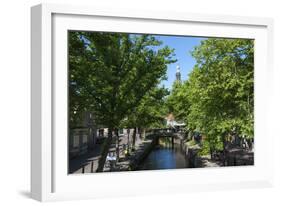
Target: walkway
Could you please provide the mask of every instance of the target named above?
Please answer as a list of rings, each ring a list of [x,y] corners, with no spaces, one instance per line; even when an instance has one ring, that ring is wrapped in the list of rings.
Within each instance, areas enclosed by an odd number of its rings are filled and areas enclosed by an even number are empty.
[[[131,153],[129,157],[125,157],[124,153],[121,152],[119,160],[118,164],[117,162],[113,169],[108,168],[110,167],[105,167],[104,170],[105,172],[114,171],[125,171],[134,170],[135,168],[138,164],[140,160],[142,160],[144,155],[146,155],[145,153],[147,148],[151,146],[151,144],[152,140],[142,140],[138,138],[135,145],[135,150],[132,152]]]
[[[70,160],[69,163],[69,173],[72,174],[90,173],[95,172],[98,166],[98,161],[100,157],[102,144],[96,144],[93,149],[85,154]],[[120,140],[119,145],[119,150],[120,156],[119,156],[121,160],[124,159],[125,155],[123,149],[123,145],[127,145],[128,141],[128,140],[127,136],[120,136],[119,139]],[[116,153],[116,145],[114,139],[113,141],[110,148],[109,153]],[[135,147],[137,148],[142,144],[142,140],[140,139],[138,133],[136,136],[136,140]],[[106,168],[103,170],[108,171],[109,169],[110,168]],[[130,141],[132,141],[131,139],[130,137]]]

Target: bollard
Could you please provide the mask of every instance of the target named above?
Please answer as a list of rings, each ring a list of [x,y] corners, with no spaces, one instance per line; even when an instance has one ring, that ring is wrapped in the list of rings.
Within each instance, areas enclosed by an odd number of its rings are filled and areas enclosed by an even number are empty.
[[[83,166],[82,169],[82,173],[85,173],[85,166]]]
[[[91,173],[95,172],[94,171],[94,161],[92,161],[91,164]]]

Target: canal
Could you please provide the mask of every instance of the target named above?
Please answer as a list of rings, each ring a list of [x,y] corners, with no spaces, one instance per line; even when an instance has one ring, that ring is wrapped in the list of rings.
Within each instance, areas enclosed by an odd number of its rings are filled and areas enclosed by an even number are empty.
[[[154,148],[138,168],[137,170],[151,170],[168,169],[183,168],[187,168],[187,159],[183,153],[181,149],[179,144],[174,144],[174,147],[172,147],[172,144],[166,142],[162,143],[161,143]]]

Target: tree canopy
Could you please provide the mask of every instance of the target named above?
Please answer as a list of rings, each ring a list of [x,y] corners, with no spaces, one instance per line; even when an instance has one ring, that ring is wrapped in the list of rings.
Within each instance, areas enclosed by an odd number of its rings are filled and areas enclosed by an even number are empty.
[[[253,138],[254,134],[254,109],[254,44],[253,40],[241,39],[226,39],[210,38],[202,41],[200,45],[194,48],[192,55],[196,60],[196,64],[189,76],[188,80],[181,85],[174,85],[172,94],[170,96],[169,102],[175,115],[184,120],[190,129],[199,131],[206,136],[209,143],[214,143],[213,145],[221,148],[221,144],[226,136],[231,133],[235,133],[246,138]]]
[[[85,110],[94,111],[95,116],[100,124],[110,127],[118,127],[122,119],[129,113],[133,112],[147,93],[158,85],[160,81],[166,77],[167,64],[174,62],[172,54],[173,50],[167,47],[157,48],[162,44],[151,35],[134,35],[118,33],[88,32],[70,32],[69,35],[70,40],[69,55],[70,95],[70,113],[74,120],[75,110]]]
[[[173,57],[173,49],[166,46],[160,48],[161,42],[151,35],[144,34],[140,35],[121,33],[93,32],[83,32],[69,31],[69,98],[70,106],[69,111],[70,121],[70,125],[75,125],[79,120],[79,115],[85,111],[89,111],[93,112],[96,123],[104,127],[109,128],[109,135],[103,148],[98,170],[101,172],[112,140],[112,130],[118,128],[124,119],[129,114],[135,114],[138,110],[138,117],[145,118],[141,116],[141,104],[151,105],[148,94],[153,94],[157,95],[161,90],[157,91],[156,88],[160,81],[166,78],[167,65],[176,61]]]

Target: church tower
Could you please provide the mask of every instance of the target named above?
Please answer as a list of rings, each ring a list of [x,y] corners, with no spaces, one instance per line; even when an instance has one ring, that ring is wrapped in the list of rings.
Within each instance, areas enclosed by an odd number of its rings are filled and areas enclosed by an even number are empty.
[[[176,70],[176,81],[180,83],[181,83],[181,78],[180,67],[181,66],[177,65]]]

